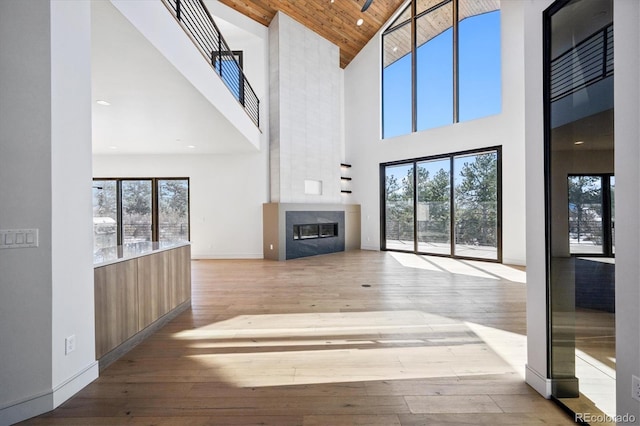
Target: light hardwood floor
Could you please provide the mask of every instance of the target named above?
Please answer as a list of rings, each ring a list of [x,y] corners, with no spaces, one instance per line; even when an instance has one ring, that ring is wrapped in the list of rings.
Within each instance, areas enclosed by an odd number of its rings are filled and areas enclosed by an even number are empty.
[[[204,260],[192,262],[192,308],[102,372],[100,378],[56,410],[24,424],[87,425],[378,425],[573,425],[571,417],[527,386],[522,377],[525,359],[525,287],[522,271],[501,265],[382,252],[357,251],[282,262],[258,260]]]

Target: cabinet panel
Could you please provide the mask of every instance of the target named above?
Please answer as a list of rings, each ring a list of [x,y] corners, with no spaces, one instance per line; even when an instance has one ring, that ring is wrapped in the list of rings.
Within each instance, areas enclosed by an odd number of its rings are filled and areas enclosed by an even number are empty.
[[[166,268],[165,261],[167,252],[161,252],[151,255],[142,257],[137,259],[138,267],[138,281],[137,285],[139,298],[138,324],[140,329],[145,328],[155,320],[169,311],[169,290],[166,284]]]
[[[137,278],[137,263],[133,260],[97,268],[94,270],[96,349],[96,357],[99,358],[139,331],[137,310],[138,302],[138,293],[136,284]]]

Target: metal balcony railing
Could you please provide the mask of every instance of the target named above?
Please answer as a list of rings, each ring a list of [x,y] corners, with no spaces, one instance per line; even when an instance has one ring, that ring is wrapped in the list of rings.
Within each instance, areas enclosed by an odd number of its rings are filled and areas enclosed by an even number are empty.
[[[244,74],[235,54],[228,45],[202,0],[163,0],[182,27],[234,96],[243,107],[256,126],[260,128],[259,105],[259,100]]]
[[[613,24],[609,24],[585,39],[572,48],[552,60],[551,65],[551,102],[555,101],[595,83],[613,74]]]

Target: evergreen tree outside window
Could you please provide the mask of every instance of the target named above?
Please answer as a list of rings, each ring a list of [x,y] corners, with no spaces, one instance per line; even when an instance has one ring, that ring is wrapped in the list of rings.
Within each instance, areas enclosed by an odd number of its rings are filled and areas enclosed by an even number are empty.
[[[125,245],[154,242],[171,243],[190,240],[189,205],[189,178],[137,178],[133,179],[113,178],[98,178],[93,180],[94,251]]]
[[[384,193],[382,197],[383,228],[381,246],[382,250],[397,250],[457,257],[501,261],[501,181],[500,148],[493,148],[484,150],[450,154],[443,156],[381,164],[381,177],[384,181]]]

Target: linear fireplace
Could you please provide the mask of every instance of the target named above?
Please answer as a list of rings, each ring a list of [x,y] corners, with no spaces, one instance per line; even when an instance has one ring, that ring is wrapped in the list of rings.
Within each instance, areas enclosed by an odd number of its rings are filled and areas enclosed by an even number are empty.
[[[263,237],[264,257],[268,259],[283,260],[336,252],[360,248],[360,205],[283,203],[268,203],[263,205]]]
[[[338,228],[339,223],[319,223],[315,224],[293,224],[293,240],[301,240],[323,238],[327,238],[338,237],[339,233]]]

